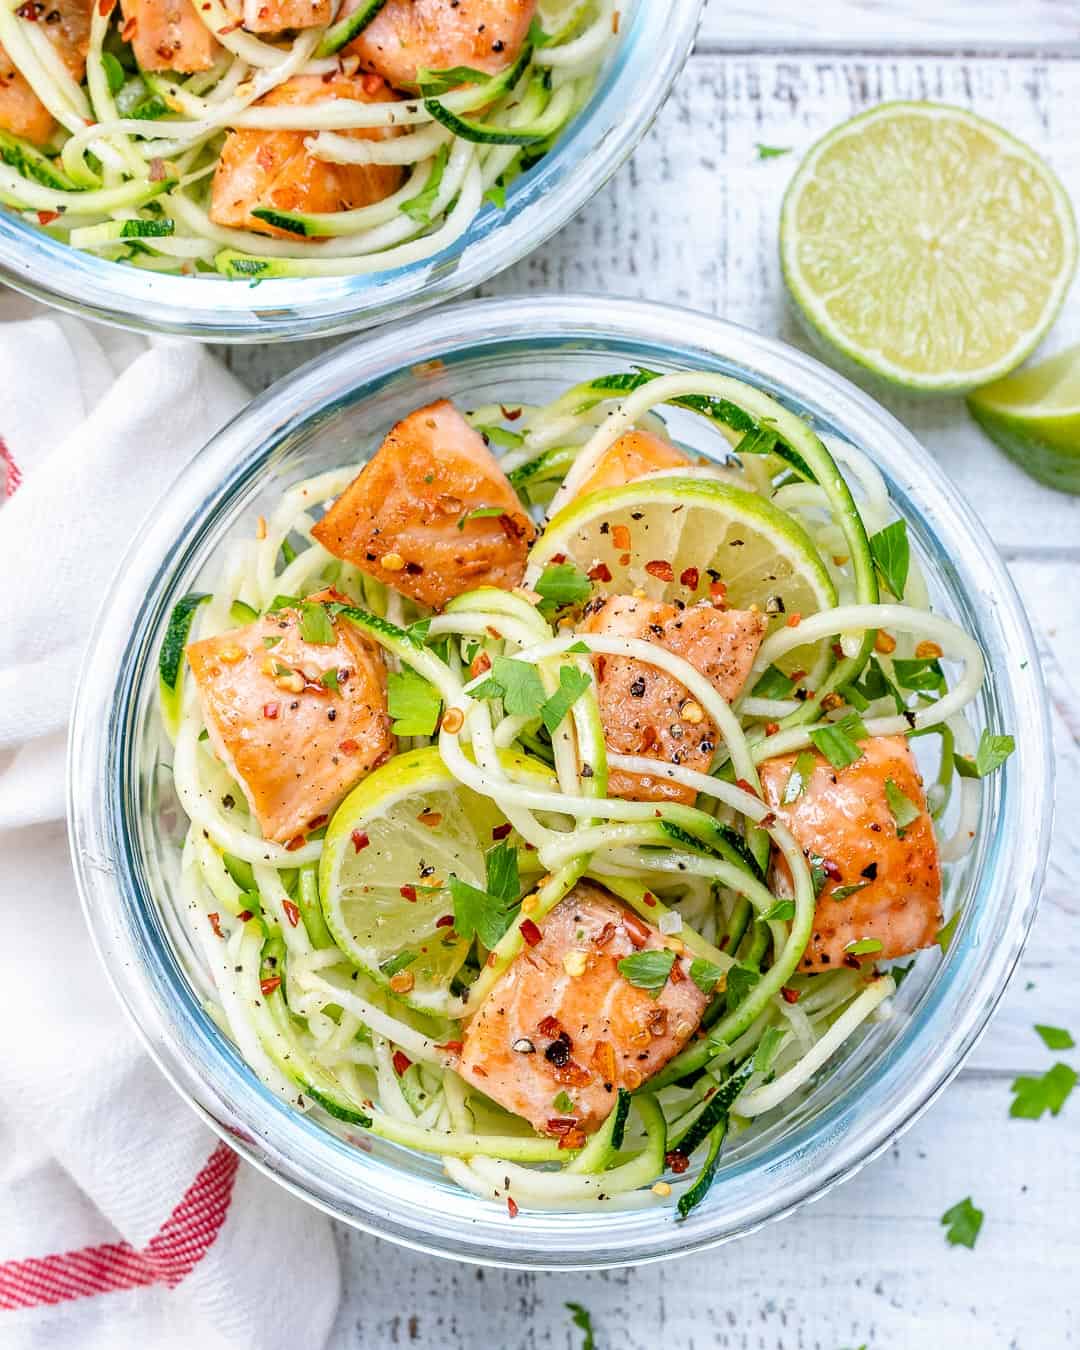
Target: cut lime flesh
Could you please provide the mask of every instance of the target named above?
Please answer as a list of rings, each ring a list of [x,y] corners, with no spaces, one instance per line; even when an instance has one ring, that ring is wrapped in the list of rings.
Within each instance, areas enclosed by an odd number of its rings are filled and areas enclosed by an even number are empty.
[[[797,521],[758,495],[720,481],[667,475],[593,493],[569,503],[551,522],[534,548],[531,561],[541,565],[559,553],[593,573],[596,594],[630,594],[640,590],[650,599],[686,602],[709,597],[714,577],[726,586],[724,598],[730,608],[747,609],[754,604],[771,615],[770,627],[780,627],[796,613],[805,617],[836,604],[836,594],[831,578],[808,533]],[[812,669],[819,655],[816,646],[793,650],[782,662],[786,669]],[[628,550],[618,546],[630,538]],[[669,564],[671,581],[662,565]]]
[[[1050,487],[1080,495],[1080,344],[1050,358],[977,390],[968,397],[969,411],[992,439],[1029,474]]]
[[[1004,375],[1027,357],[1048,330],[1062,303],[1077,265],[1076,227],[1067,196],[1052,171],[1034,151],[989,122],[960,109],[927,103],[884,104],[834,129],[809,151],[788,189],[781,215],[781,264],[791,296],[814,333],[862,367],[909,389],[964,391]]]

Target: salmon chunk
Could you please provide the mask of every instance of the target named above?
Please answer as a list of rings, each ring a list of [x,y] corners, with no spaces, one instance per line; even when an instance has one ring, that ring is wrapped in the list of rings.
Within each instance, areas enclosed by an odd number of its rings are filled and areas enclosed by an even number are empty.
[[[39,146],[47,145],[56,126],[52,116],[38,98],[27,80],[16,68],[4,49],[0,45],[0,128]],[[37,22],[52,44],[72,78],[81,83],[84,76],[89,39],[91,0],[50,0],[45,4],[31,6]]]
[[[247,229],[279,237],[296,238],[296,234],[250,214],[255,207],[286,212],[323,213],[357,208],[377,202],[396,191],[404,179],[401,166],[334,164],[314,158],[304,145],[311,132],[243,129],[228,132],[213,179],[210,217],[216,224]],[[330,99],[347,98],[369,103],[394,100],[395,96],[381,80],[335,74],[328,82],[319,76],[295,76],[253,106],[316,105]],[[384,139],[397,130],[378,128],[340,133],[358,139]]]
[[[527,945],[498,981],[467,1027],[458,1071],[473,1086],[542,1133],[562,1135],[569,1147],[581,1146],[584,1132],[594,1130],[613,1109],[618,1088],[636,1089],[683,1048],[698,1026],[708,1000],[689,976],[690,958],[677,954],[667,981],[657,996],[629,982],[617,963],[639,950],[664,948],[666,942],[659,932],[594,885],[580,882],[543,920],[536,945]]]
[[[187,653],[213,748],[239,783],[266,838],[286,843],[321,825],[355,783],[393,753],[395,747],[386,706],[385,670],[379,649],[345,618],[333,619],[331,644],[303,640],[299,611],[287,608],[266,615],[251,624],[189,645]],[[322,591],[314,602],[343,598]]]
[[[649,432],[633,430],[622,435],[600,458],[578,492],[578,497],[604,489],[621,486],[658,471],[684,468],[690,465],[689,458],[679,449]]]
[[[252,33],[277,32],[287,29],[305,29],[329,24],[332,14],[331,0],[243,0],[243,28]]]
[[[843,770],[835,770],[824,757],[815,754],[813,771],[797,799],[786,807],[782,802],[797,756],[789,755],[766,761],[759,768],[765,798],[810,860],[825,869],[826,880],[818,898],[813,934],[801,964],[803,971],[818,971],[900,957],[932,944],[942,924],[940,872],[936,841],[916,763],[906,737],[873,737],[861,743],[863,757]],[[899,829],[886,793],[889,781],[920,811],[916,819]],[[791,875],[783,859],[775,858],[772,872],[777,891],[792,895]],[[877,939],[882,948],[857,957],[846,950],[852,942]],[[842,898],[836,893],[852,886],[861,888]]]
[[[608,748],[615,753],[641,756],[707,773],[716,745],[717,729],[680,682],[664,671],[627,657],[599,655],[593,658],[597,695]],[[725,701],[734,701],[744,686],[767,628],[766,616],[746,611],[718,609],[705,602],[682,608],[657,601],[620,596],[611,596],[588,603],[581,632],[642,639],[680,656],[709,680]],[[609,775],[609,795],[634,800],[694,803],[696,792],[661,775],[638,775],[613,768]]]
[[[525,42],[536,7],[535,0],[389,0],[346,50],[359,56],[363,68],[383,76],[394,88],[415,89],[420,69],[443,70],[464,66],[492,75],[515,62]],[[356,9],[361,0],[348,0],[342,11],[343,16]]]
[[[149,71],[171,70],[180,73],[192,73],[207,70],[212,66],[220,46],[196,12],[194,0],[121,0],[124,21],[123,36],[131,42],[136,61],[141,69]]]
[[[391,429],[378,452],[315,527],[312,533],[328,550],[405,595],[437,610],[459,594],[484,585],[511,589],[522,581],[528,546],[535,534],[534,526],[483,439],[448,400],[415,411]]]

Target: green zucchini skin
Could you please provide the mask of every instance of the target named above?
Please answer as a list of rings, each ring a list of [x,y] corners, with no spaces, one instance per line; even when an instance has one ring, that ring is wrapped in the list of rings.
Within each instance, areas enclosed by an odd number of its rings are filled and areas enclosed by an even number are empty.
[[[339,21],[327,30],[316,52],[316,57],[323,58],[334,55],[359,35],[374,19],[388,0],[362,0],[359,7],[354,13]]]

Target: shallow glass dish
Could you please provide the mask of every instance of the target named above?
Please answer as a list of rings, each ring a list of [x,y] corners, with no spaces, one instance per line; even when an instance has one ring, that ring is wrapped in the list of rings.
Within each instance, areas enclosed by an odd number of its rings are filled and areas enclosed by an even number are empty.
[[[236,343],[314,337],[366,328],[463,294],[526,256],[557,231],[594,196],[638,144],[656,116],[690,52],[705,0],[625,0],[621,7],[618,41],[590,100],[541,162],[511,185],[503,211],[486,204],[461,239],[433,258],[373,275],[267,280],[252,284],[209,275],[190,277],[163,275],[112,262],[67,246],[6,210],[0,208],[0,281],[64,309],[126,328]]]
[[[599,297],[491,300],[453,307],[338,347],[255,401],[185,467],[135,541],[100,612],[74,712],[69,783],[72,850],[87,917],[108,976],[155,1058],[182,1096],[247,1158],[299,1195],[349,1223],[419,1249],[479,1262],[547,1268],[598,1267],[667,1257],[731,1239],[792,1210],[851,1174],[912,1123],[960,1068],[1006,986],[1032,921],[1044,868],[1051,819],[1052,769],[1045,698],[1031,631],[1004,565],[957,489],[907,431],[872,400],[809,356],[725,322],[684,310]],[[175,899],[178,824],[156,713],[156,654],[172,605],[186,591],[205,588],[229,536],[247,534],[289,483],[372,451],[392,421],[435,397],[457,398],[464,407],[490,402],[545,401],[580,380],[638,363],[662,372],[691,367],[734,375],[766,389],[829,435],[865,448],[883,473],[927,575],[934,606],[975,634],[987,658],[988,678],[972,712],[975,723],[1015,734],[1016,754],[984,784],[976,840],[967,858],[947,871],[946,913],[962,906],[963,917],[947,954],[923,953],[895,999],[895,1014],[850,1043],[803,1092],[725,1151],[714,1190],[685,1222],[666,1206],[587,1213],[521,1213],[512,1221],[503,1208],[457,1189],[431,1159],[298,1113],[262,1086],[201,1006],[202,978]],[[673,431],[704,451],[726,445],[696,418]]]

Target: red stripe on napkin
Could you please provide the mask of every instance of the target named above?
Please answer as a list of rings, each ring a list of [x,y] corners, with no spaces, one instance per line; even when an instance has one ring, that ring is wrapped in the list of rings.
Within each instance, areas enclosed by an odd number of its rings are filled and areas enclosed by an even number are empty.
[[[198,1264],[215,1240],[227,1214],[240,1160],[225,1144],[219,1144],[162,1227],[141,1251],[124,1242],[103,1244],[40,1258],[0,1263],[0,1311],[53,1304],[107,1292],[159,1284],[174,1287]]]

